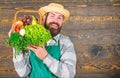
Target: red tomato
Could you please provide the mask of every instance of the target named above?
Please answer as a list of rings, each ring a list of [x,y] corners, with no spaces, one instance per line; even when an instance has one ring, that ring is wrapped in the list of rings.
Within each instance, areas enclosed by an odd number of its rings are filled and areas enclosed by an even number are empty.
[[[16,22],[15,31],[17,32],[21,31],[20,30],[23,26],[23,25],[22,21],[18,21]]]

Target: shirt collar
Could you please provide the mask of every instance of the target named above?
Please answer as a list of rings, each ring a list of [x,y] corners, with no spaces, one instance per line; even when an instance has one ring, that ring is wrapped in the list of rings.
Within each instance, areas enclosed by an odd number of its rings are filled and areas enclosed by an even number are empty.
[[[53,44],[57,43],[60,37],[60,33],[58,34],[54,37],[52,37],[54,38],[50,40],[46,43],[48,44],[46,45]]]
[[[60,36],[60,33],[58,34],[54,37],[53,36],[53,40],[58,41]]]

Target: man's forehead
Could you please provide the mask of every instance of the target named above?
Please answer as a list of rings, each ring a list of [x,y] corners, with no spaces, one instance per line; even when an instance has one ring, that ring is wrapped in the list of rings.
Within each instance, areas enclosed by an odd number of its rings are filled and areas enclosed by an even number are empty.
[[[64,16],[62,14],[54,12],[49,12],[49,14],[61,16]]]

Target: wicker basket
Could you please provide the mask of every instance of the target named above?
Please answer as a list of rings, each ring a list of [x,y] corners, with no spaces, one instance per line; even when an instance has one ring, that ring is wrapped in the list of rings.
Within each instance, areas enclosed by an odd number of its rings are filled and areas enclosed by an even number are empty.
[[[36,13],[37,14],[38,24],[42,24],[42,20],[41,15],[39,12],[40,11],[32,10],[20,10],[15,13],[12,26],[9,32],[8,33],[9,37],[13,31],[14,33],[15,25],[16,21],[20,21],[24,14],[25,15],[33,15],[33,17]],[[19,16],[20,14],[20,18]]]

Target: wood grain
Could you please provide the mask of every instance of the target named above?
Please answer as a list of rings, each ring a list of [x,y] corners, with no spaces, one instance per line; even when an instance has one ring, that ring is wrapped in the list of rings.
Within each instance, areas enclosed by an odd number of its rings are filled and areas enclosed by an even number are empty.
[[[57,2],[63,4],[69,11],[70,9],[71,16],[69,20],[64,25],[61,32],[64,34],[69,36],[74,44],[75,50],[76,50],[77,60],[76,77],[74,78],[120,78],[120,13],[120,8],[119,4],[120,4],[119,0],[69,0],[55,0],[51,1],[47,0],[29,0],[23,1],[25,0],[16,1],[18,0],[12,1],[6,1],[8,0],[3,1],[1,0],[0,3],[0,78],[18,78],[18,76],[14,68],[14,66],[12,60],[12,48],[8,46],[5,45],[5,42],[8,37],[7,33],[11,27],[13,20],[14,14],[19,10],[24,9],[28,9],[37,10],[42,6],[46,5],[51,2]]]

